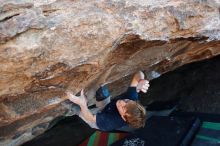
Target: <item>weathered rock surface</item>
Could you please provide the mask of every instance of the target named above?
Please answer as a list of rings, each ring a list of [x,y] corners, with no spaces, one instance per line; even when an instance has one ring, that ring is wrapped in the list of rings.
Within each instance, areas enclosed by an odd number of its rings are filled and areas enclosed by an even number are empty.
[[[0,107],[1,111],[0,116],[0,145],[19,145],[43,132],[50,126],[50,122],[57,117],[62,116],[66,116],[75,114],[75,106],[69,103],[63,96],[66,89],[71,90],[76,94],[81,88],[86,88],[90,104],[94,103],[93,94],[95,89],[104,81],[109,83],[113,95],[123,92],[131,74],[138,70],[144,70],[149,79],[157,77],[161,74],[174,69],[184,64],[210,58],[220,54],[220,2],[217,0],[208,1],[200,0],[187,0],[183,1],[169,0],[150,1],[140,0],[74,0],[40,0],[36,1],[24,0],[0,0]],[[102,78],[106,71],[110,73],[106,81]]]

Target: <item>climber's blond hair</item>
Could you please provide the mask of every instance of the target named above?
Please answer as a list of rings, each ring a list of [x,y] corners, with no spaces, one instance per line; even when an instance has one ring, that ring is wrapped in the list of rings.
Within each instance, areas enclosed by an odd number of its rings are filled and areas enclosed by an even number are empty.
[[[144,127],[145,126],[146,116],[146,111],[144,107],[140,103],[133,101],[135,102],[129,102],[126,106],[126,112],[124,116],[124,117],[126,121],[131,127],[136,128]]]

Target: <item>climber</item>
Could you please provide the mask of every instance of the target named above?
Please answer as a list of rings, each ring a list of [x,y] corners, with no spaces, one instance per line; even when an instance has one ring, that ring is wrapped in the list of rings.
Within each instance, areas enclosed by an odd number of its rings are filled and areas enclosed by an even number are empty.
[[[137,128],[144,127],[146,118],[146,111],[144,107],[138,101],[138,92],[142,91],[142,92],[146,93],[149,87],[149,81],[145,80],[144,77],[144,73],[140,71],[134,75],[134,76],[131,82],[130,86],[127,90],[127,92],[115,98],[110,102],[110,95],[107,87],[105,86],[101,86],[96,92],[96,105],[99,110],[94,116],[91,111],[88,109],[87,104],[87,100],[84,94],[83,90],[81,90],[81,94],[80,96],[76,96],[71,93],[72,92],[67,92],[67,98],[74,103],[80,106],[80,111],[79,116],[88,124],[93,128],[99,129],[103,131],[107,131],[120,130],[120,128],[127,127]]]

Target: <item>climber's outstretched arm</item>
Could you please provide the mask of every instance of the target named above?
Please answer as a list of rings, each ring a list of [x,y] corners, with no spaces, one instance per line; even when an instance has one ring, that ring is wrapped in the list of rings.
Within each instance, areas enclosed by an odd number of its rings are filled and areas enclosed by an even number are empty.
[[[87,100],[84,94],[83,90],[81,90],[81,94],[80,96],[76,96],[69,92],[66,92],[68,99],[74,103],[80,106],[81,110],[80,109],[80,114],[84,119],[84,120],[89,122],[92,123],[96,123],[96,116],[92,114],[90,110],[88,108],[87,104]]]

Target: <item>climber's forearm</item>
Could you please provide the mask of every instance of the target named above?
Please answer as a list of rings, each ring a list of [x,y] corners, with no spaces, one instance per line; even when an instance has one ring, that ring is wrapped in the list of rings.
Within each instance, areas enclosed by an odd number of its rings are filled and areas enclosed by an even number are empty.
[[[143,72],[142,71],[138,71],[136,74],[136,80],[140,81],[141,80],[145,79],[145,76]]]
[[[90,110],[89,110],[87,106],[80,106],[81,110],[80,113],[85,119],[86,120],[92,123],[96,123],[96,116],[92,114]]]
[[[144,79],[145,77],[144,73],[142,71],[138,71],[133,77],[133,78],[130,85],[132,87],[137,87],[138,84],[140,80]]]

